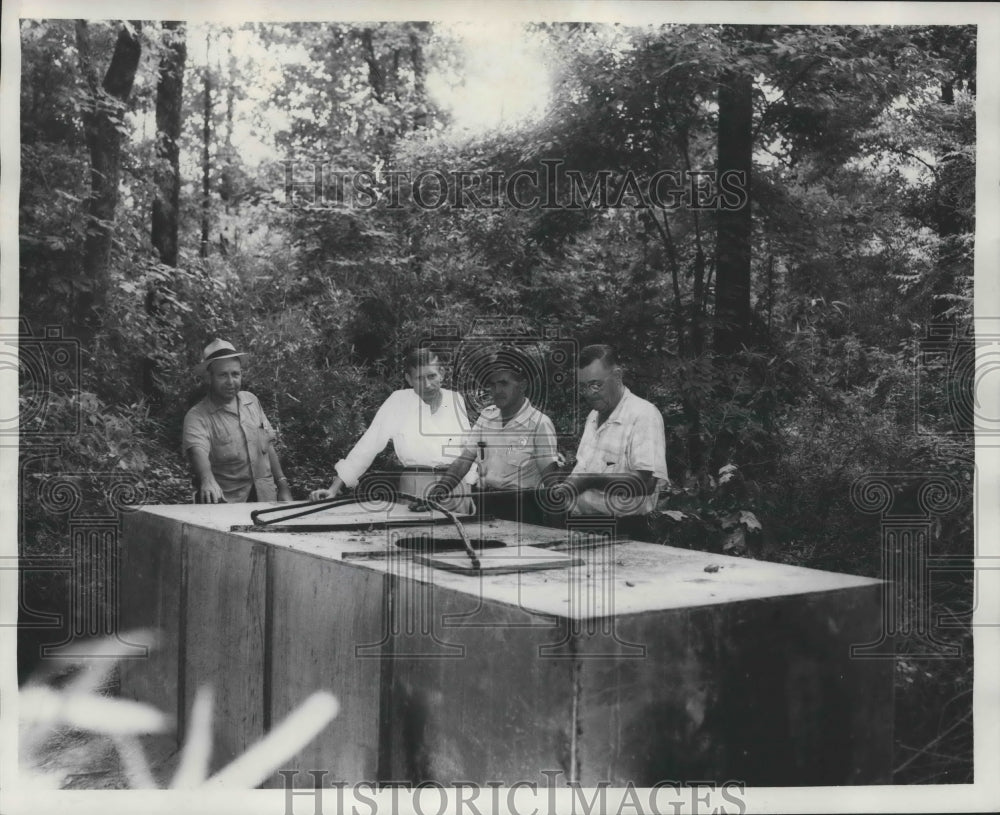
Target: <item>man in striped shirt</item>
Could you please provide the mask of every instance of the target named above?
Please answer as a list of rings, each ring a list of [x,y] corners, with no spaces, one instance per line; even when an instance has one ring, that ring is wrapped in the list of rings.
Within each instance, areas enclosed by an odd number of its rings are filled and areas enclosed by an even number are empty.
[[[456,483],[477,460],[481,473],[481,486],[486,490],[528,490],[538,487],[544,476],[557,467],[558,457],[554,425],[549,417],[533,406],[526,396],[529,384],[528,364],[523,354],[509,347],[494,354],[490,360],[487,382],[494,403],[484,408],[470,434],[462,454],[449,467],[444,483]]]

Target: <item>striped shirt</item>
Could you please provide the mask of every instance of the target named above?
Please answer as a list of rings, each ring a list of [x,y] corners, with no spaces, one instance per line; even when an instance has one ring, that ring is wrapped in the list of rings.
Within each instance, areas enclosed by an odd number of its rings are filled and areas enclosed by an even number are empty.
[[[475,452],[480,466],[484,486],[491,489],[532,489],[540,484],[542,472],[552,463],[557,461],[557,449],[554,425],[550,419],[526,399],[520,409],[505,425],[499,408],[494,405],[484,408],[470,434],[467,448]],[[486,446],[480,448],[480,441]]]

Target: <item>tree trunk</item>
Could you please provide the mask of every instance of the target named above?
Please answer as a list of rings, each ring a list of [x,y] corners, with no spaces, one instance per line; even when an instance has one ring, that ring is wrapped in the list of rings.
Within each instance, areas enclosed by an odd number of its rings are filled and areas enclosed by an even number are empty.
[[[210,183],[211,173],[210,150],[213,103],[212,90],[212,81],[209,56],[211,44],[211,34],[206,34],[206,61],[203,80],[203,117],[202,140],[202,189],[201,212],[201,235],[199,253],[200,258],[207,258],[209,253],[210,229]]]
[[[157,192],[153,202],[151,240],[162,264],[177,267],[179,223],[178,215],[180,182],[178,141],[181,129],[183,76],[186,58],[185,30],[183,22],[168,22],[163,23],[165,34],[165,49],[161,59],[156,97],[156,119],[157,135],[156,144],[157,168],[154,177]]]
[[[412,67],[414,75],[414,117],[413,126],[414,130],[427,126],[429,117],[426,90],[426,62],[423,50],[422,37],[426,35],[429,25],[425,22],[415,22],[409,34],[410,54]]]
[[[936,230],[941,239],[936,257],[936,272],[931,289],[931,323],[954,323],[954,318],[948,313],[953,304],[946,297],[956,293],[956,268],[966,265],[963,261],[963,251],[957,238],[970,226],[962,223],[963,219],[957,209],[955,200],[944,192],[948,185],[941,180],[950,178],[953,171],[952,165],[956,163],[953,144],[945,143],[938,146],[939,172],[933,212]],[[941,89],[941,104],[949,106],[954,105],[954,89],[952,81],[943,81]]]
[[[98,83],[91,47],[88,23],[79,19],[76,23],[76,38],[81,71],[91,91],[93,106],[84,112],[83,121],[91,164],[91,190],[87,206],[88,223],[82,262],[83,282],[76,306],[78,338],[86,348],[90,344],[101,323],[100,315],[107,291],[115,212],[118,199],[123,116],[133,85],[141,52],[139,36],[142,24],[137,21],[121,26],[110,63],[102,83]]]
[[[227,76],[225,117],[224,156],[222,175],[219,192],[224,204],[224,210],[227,215],[232,214],[237,201],[236,196],[236,189],[233,140],[234,124],[235,90],[236,58],[232,49],[232,35],[230,31],[227,53]],[[220,236],[220,243],[226,247],[224,236]]]
[[[363,29],[361,36],[364,58],[368,68],[369,82],[376,100],[380,103],[384,103],[385,85],[385,76],[374,50],[372,29]]]
[[[181,132],[183,75],[186,58],[185,28],[183,22],[169,21],[163,24],[164,51],[161,58],[156,96],[156,168],[154,172],[155,195],[152,208],[151,241],[161,263],[173,267],[177,267],[178,257],[179,213],[179,192],[180,188],[178,140]],[[154,352],[143,359],[142,368],[143,391],[152,406],[162,405],[165,394],[159,379],[160,366]],[[147,291],[145,304],[146,312],[159,329],[161,321],[161,304],[166,284],[154,282]]]
[[[735,70],[727,70],[722,75],[718,92],[718,174],[734,171],[744,174],[747,199],[745,206],[735,210],[719,209],[717,220],[717,258],[714,350],[720,354],[731,354],[749,341],[751,313],[750,309],[751,213],[752,112],[752,78]],[[750,39],[743,27],[725,27],[723,39]]]

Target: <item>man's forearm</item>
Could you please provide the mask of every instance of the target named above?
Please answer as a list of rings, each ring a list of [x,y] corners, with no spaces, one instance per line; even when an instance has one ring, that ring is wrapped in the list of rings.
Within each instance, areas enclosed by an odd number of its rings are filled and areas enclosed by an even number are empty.
[[[188,451],[190,462],[199,481],[203,483],[208,480],[214,480],[214,475],[212,472],[208,454],[199,448],[191,447]]]
[[[450,464],[440,480],[450,488],[454,488],[469,471],[475,459],[475,453],[470,450],[464,450],[461,455]]]
[[[636,473],[599,474],[593,473],[580,473],[568,475],[566,482],[580,492],[587,490],[602,490],[614,484],[634,483],[637,478],[641,485],[643,494],[651,494],[655,487],[655,479],[650,471],[640,471]]]
[[[268,447],[268,457],[272,476],[276,484],[287,481],[283,473],[278,455],[273,443]]]

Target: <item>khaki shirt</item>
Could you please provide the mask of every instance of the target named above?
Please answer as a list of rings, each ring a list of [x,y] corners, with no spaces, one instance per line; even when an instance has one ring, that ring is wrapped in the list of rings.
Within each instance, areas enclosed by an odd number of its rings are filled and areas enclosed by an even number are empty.
[[[490,489],[533,489],[539,485],[542,473],[550,464],[557,461],[557,450],[555,430],[552,421],[526,399],[519,411],[504,425],[499,408],[494,405],[484,408],[470,434],[467,448],[474,452],[482,473],[483,486]],[[479,441],[485,444],[480,456]]]
[[[275,501],[277,496],[276,486],[272,476],[268,452],[275,438],[275,434],[256,396],[249,392],[239,391],[235,406],[217,406],[208,395],[189,410],[184,418],[182,449],[185,458],[191,448],[199,448],[208,454],[211,470],[224,494],[226,502],[243,502],[247,500],[252,487],[256,487],[257,501]]]

